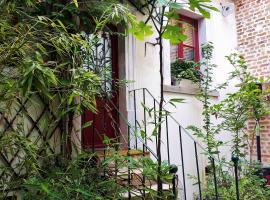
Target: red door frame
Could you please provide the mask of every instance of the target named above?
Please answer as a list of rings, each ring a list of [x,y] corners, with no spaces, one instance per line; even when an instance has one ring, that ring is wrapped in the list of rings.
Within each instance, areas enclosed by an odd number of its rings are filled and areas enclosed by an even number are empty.
[[[185,46],[189,47],[194,48],[194,61],[197,62],[200,60],[199,46],[198,27],[198,20],[194,19],[181,15],[180,14],[179,19],[180,21],[185,22],[191,24],[194,28],[194,47],[192,46],[184,45],[184,42],[181,42],[178,46],[178,58],[183,58],[184,56],[184,46]],[[182,27],[182,25],[180,22],[180,26]]]
[[[106,134],[109,138],[116,138],[118,133],[113,126],[113,124],[119,124],[118,107],[119,109],[119,88],[117,82],[119,78],[118,55],[118,39],[117,35],[114,34],[110,35],[111,43],[112,68],[112,96],[111,100],[105,100],[97,97],[97,109],[106,109],[107,106],[110,106],[110,112],[105,112],[101,113],[98,110],[96,114],[86,110],[81,117],[82,125],[88,121],[92,121],[92,125],[83,129],[81,134],[82,140],[82,145],[83,149],[88,149],[103,148],[104,145],[101,139],[97,138],[96,129],[103,127],[109,130],[105,130]],[[96,118],[99,119],[101,115],[107,115],[102,117],[106,117],[105,122],[106,120],[106,126],[102,120],[95,120]],[[110,27],[111,30],[116,32],[116,27]]]

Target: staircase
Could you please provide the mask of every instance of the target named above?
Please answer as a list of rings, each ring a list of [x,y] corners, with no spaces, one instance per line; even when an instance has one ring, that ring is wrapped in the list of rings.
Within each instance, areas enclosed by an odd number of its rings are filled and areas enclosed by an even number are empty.
[[[105,173],[107,177],[115,177],[117,183],[125,188],[129,188],[127,192],[122,193],[122,199],[153,199],[154,197],[153,193],[156,193],[158,187],[155,178],[150,177],[144,174],[144,169],[139,165],[128,165],[128,159],[134,163],[138,162],[142,159],[147,159],[151,160],[149,151],[144,153],[142,151],[136,150],[119,150],[114,152],[110,151],[104,155],[104,152],[97,152],[98,159],[100,164],[106,162],[106,157],[108,160],[107,165]],[[172,182],[163,182],[163,191],[171,194],[173,200],[173,186]],[[115,154],[124,160],[123,162],[119,163],[113,158]]]

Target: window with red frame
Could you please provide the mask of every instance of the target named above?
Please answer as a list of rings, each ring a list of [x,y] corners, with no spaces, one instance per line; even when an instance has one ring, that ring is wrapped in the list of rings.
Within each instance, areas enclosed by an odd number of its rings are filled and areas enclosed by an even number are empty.
[[[187,40],[186,40],[178,45],[172,45],[171,48],[171,60],[172,62],[178,59],[181,59],[193,61],[199,61],[199,47],[198,28],[198,21],[195,19],[180,15],[180,21],[181,21],[180,25],[183,30],[183,33],[187,36]]]

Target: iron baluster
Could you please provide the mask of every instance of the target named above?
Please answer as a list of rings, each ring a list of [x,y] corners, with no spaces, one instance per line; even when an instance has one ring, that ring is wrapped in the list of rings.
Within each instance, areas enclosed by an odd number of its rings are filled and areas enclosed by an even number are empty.
[[[202,200],[201,184],[200,178],[200,174],[198,160],[197,145],[196,141],[194,141],[195,154],[196,162],[197,176],[198,181],[199,193],[200,200]]]
[[[143,90],[143,99],[144,109],[143,108],[144,115],[144,132],[145,136],[144,137],[145,145],[147,145],[147,134],[146,119],[146,110],[145,105],[146,107],[145,102],[146,104],[145,95],[145,90]],[[143,148],[145,148],[144,146]]]
[[[134,116],[135,120],[134,118],[135,122],[135,149],[138,149],[137,133],[137,117],[136,102],[136,90],[133,90],[133,96],[134,100],[133,98],[134,103],[133,101],[134,105]]]
[[[157,125],[156,114],[156,103],[155,99],[153,99],[154,107],[154,116],[153,114],[154,118],[154,122],[156,128]],[[157,133],[155,137],[156,147],[156,151],[157,153],[157,148],[158,144],[157,146],[158,143],[157,138]]]
[[[182,135],[181,126],[179,126],[179,133],[180,143],[181,157],[182,173],[183,179],[184,195],[184,200],[187,200],[186,193],[186,189],[185,174],[184,160],[183,153],[183,148],[182,139]]]
[[[168,125],[168,121],[167,112],[166,110],[166,119],[165,117],[166,125],[166,130],[167,144],[167,152],[168,162],[170,165],[170,153],[169,138]]]
[[[143,89],[143,104],[144,104],[143,106],[144,120],[143,119],[144,123],[144,136],[143,151],[143,156],[145,156],[145,145],[147,145],[147,137],[146,122],[146,110],[145,105],[146,107],[145,102],[146,104],[145,99],[145,89]],[[143,188],[145,188],[145,175],[143,175]],[[143,189],[143,196],[145,199],[145,189]]]

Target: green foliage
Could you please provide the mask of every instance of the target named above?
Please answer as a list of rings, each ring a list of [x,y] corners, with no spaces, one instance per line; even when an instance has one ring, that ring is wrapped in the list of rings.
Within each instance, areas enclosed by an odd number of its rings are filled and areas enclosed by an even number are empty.
[[[254,166],[251,166],[245,162],[240,165],[239,169],[241,169],[239,179],[239,189],[240,199],[247,200],[258,200],[256,199],[264,200],[268,200],[270,197],[270,189],[267,187],[265,185],[266,180],[260,177],[260,172],[259,174],[260,169]],[[218,191],[218,195],[220,199],[229,200],[236,199],[235,184],[235,180],[232,172],[223,170],[221,174],[217,177]],[[213,182],[213,176],[209,174],[206,181],[206,187],[203,191],[203,195],[205,200],[211,200],[215,199],[215,190]],[[220,171],[220,167],[225,166],[221,165],[218,167],[218,171]]]
[[[210,100],[210,98],[211,98],[209,94],[212,89],[213,91],[213,79],[212,81],[213,70],[216,66],[217,65],[211,63],[212,56],[213,52],[213,46],[211,42],[207,43],[202,46],[202,51],[203,59],[200,63],[201,73],[200,90],[197,96],[200,101],[202,102],[203,106],[203,111],[202,113],[204,117],[203,120],[204,124],[203,125],[203,129],[193,126],[189,126],[188,129],[192,130],[196,136],[202,140],[207,146],[207,151],[206,153],[211,157],[219,154],[219,147],[223,144],[221,141],[217,141],[216,137],[220,132],[220,127],[213,124],[211,118],[211,116],[213,112],[211,108],[212,104]]]
[[[171,64],[171,75],[173,80],[177,80],[186,79],[192,80],[195,83],[199,83],[201,79],[202,74],[200,72],[197,68],[197,64],[195,62],[191,61],[181,60],[179,59]]]
[[[40,199],[44,200],[55,199],[85,200],[92,199],[98,200],[107,199],[119,199],[119,194],[124,191],[122,187],[116,183],[114,179],[109,177],[102,177],[103,168],[99,168],[95,167],[95,156],[84,152],[83,154],[79,155],[75,160],[71,161],[65,160],[61,155],[49,157],[45,160],[41,169],[40,173],[33,177],[30,177],[24,181],[23,187],[25,192],[23,193],[23,197],[25,200]]]

